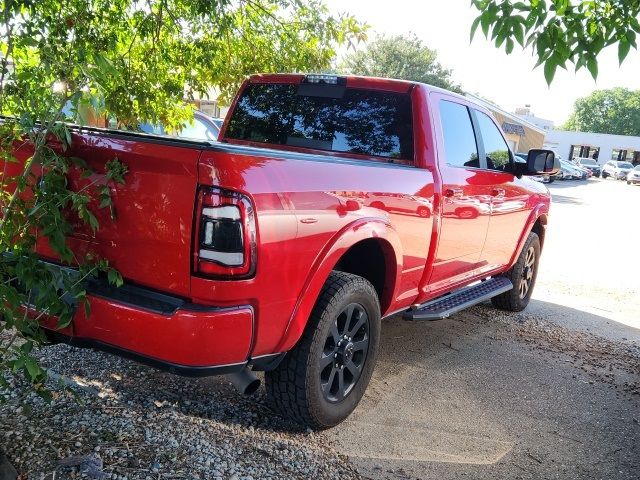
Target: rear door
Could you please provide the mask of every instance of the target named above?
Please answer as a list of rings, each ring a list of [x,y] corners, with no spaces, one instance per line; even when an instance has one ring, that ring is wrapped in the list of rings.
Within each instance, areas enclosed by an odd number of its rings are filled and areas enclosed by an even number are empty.
[[[481,266],[479,262],[488,228],[491,198],[490,196],[491,186],[481,169],[479,151],[475,136],[474,127],[468,106],[456,98],[434,93],[432,106],[439,121],[435,121],[438,146],[438,163],[443,185],[441,201],[441,229],[430,283],[430,290],[440,290],[453,282],[460,281],[475,274]]]

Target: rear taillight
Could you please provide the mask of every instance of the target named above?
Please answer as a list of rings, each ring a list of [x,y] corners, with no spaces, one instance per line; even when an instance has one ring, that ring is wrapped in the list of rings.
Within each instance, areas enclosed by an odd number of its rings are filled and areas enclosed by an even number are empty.
[[[237,192],[213,187],[201,187],[198,192],[194,247],[194,273],[208,277],[225,278],[244,278],[252,276],[255,272],[256,262],[256,231],[254,211],[250,199],[246,196]]]

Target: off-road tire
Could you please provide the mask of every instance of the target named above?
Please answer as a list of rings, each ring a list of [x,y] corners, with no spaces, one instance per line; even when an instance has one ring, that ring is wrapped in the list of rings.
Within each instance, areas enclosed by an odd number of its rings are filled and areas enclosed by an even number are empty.
[[[335,426],[349,416],[359,403],[369,383],[375,364],[379,345],[380,331],[380,308],[378,296],[372,284],[363,278],[352,274],[337,271],[333,271],[327,279],[309,319],[306,329],[297,345],[288,353],[276,369],[265,373],[265,386],[268,397],[273,405],[285,418],[317,430]],[[355,303],[363,307],[369,319],[369,345],[359,378],[348,394],[339,402],[331,403],[323,395],[320,378],[320,359],[325,347],[327,336],[336,319],[346,306]]]
[[[491,299],[493,306],[506,311],[519,312],[526,308],[530,300],[534,288],[537,275],[541,249],[538,235],[531,231],[515,265],[503,275],[510,280],[514,284],[514,288]],[[519,286],[525,272],[527,255],[532,247],[535,254],[531,283],[523,299],[520,293]]]

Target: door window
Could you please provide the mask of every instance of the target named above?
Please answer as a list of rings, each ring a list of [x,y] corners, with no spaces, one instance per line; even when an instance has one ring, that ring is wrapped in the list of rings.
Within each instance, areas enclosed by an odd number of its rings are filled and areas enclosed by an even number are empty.
[[[510,163],[510,155],[509,148],[498,128],[488,115],[482,112],[476,111],[476,116],[484,148],[486,158],[487,168],[494,170],[507,171]]]
[[[443,100],[440,103],[440,115],[443,134],[446,163],[451,166],[480,168],[477,145],[471,120],[467,106],[452,102]]]

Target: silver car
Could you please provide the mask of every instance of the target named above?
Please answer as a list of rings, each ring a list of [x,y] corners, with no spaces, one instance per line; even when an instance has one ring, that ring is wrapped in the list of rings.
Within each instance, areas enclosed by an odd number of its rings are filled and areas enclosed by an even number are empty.
[[[638,165],[637,165],[630,171],[627,174],[626,181],[627,179],[627,184],[640,184],[640,164]]]
[[[610,176],[615,179],[619,180],[623,180],[627,178],[627,174],[633,169],[633,165],[631,163],[624,161],[608,161],[604,166],[602,172],[602,178],[605,179]]]

